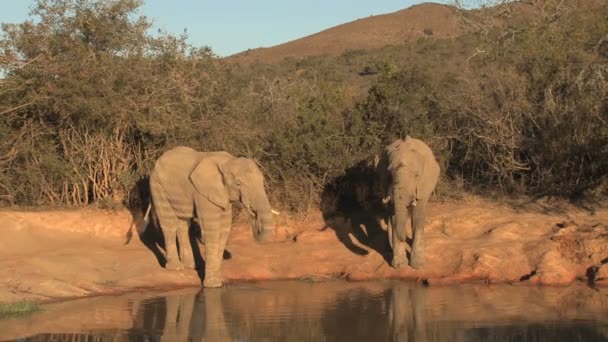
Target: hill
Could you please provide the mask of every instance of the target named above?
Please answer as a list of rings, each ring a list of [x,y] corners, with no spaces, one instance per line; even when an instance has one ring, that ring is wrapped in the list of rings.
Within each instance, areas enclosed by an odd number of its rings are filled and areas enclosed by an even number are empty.
[[[276,62],[288,57],[302,57],[324,55],[337,55],[348,50],[375,49],[390,45],[394,45],[424,37],[447,38],[457,36],[466,30],[466,26],[460,14],[456,8],[450,6],[432,3],[425,3],[392,13],[364,18],[333,27],[305,37],[271,47],[252,49],[227,57],[228,60],[240,62],[253,62],[257,61]]]
[[[464,10],[452,6],[429,2],[416,5],[396,12],[364,18],[339,25],[305,37],[270,47],[263,47],[251,49],[226,57],[226,61],[246,64],[255,63],[275,64],[289,58],[300,59],[319,56],[336,56],[351,50],[376,50],[391,46],[397,46],[424,38],[441,39],[458,37],[466,33],[484,31],[484,28],[503,26],[520,27],[540,18],[549,16],[553,13],[574,9],[583,10],[593,8],[601,8],[605,4],[605,0],[578,0],[564,3],[554,0],[525,0],[504,3],[480,9]]]

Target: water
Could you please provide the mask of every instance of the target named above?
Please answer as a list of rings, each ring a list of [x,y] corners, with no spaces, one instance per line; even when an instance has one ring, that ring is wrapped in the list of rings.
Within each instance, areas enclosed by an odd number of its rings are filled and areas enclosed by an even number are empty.
[[[608,341],[608,289],[594,289],[581,285],[564,288],[470,285],[435,287],[424,287],[406,282],[352,282],[332,281],[323,283],[293,282],[273,282],[229,284],[221,289],[183,289],[170,292],[139,293],[117,296],[107,296],[46,305],[43,311],[24,318],[0,320],[0,340],[37,341],[569,341]]]

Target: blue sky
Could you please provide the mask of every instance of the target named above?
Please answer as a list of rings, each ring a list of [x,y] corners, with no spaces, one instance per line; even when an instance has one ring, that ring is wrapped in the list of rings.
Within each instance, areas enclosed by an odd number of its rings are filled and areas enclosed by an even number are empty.
[[[209,45],[217,55],[225,56],[251,48],[271,46],[302,37],[342,23],[370,16],[392,12],[423,2],[436,2],[445,3],[450,0],[421,1],[417,0],[308,0],[302,1],[272,0],[145,0],[141,13],[152,19],[154,31],[160,28],[174,34],[181,34],[186,27],[190,43],[196,46]],[[30,9],[36,1],[33,0],[0,0],[0,22],[20,22],[27,18]]]

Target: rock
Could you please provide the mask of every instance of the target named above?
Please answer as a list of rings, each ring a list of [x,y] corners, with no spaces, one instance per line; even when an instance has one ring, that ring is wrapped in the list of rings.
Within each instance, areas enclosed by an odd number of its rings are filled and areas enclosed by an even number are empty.
[[[595,270],[594,277],[593,281],[595,285],[602,286],[608,286],[608,263],[604,263],[597,266]]]
[[[509,248],[497,249],[482,249],[474,254],[474,263],[472,269],[472,275],[481,279],[485,278],[492,282],[500,281],[515,282],[521,279],[522,274],[527,274],[531,272],[532,268],[529,264],[526,256],[523,251],[520,245]]]
[[[325,242],[330,242],[336,240],[336,233],[331,229],[328,228],[323,230],[318,230],[314,229],[306,230],[295,236],[295,241],[298,243],[302,243]]]
[[[556,250],[551,250],[544,254],[538,266],[537,264],[536,272],[530,279],[531,283],[546,285],[569,285],[576,279],[577,273],[577,267],[568,260],[562,256],[562,254]]]
[[[514,222],[508,222],[499,224],[487,230],[483,235],[483,236],[493,240],[504,241],[512,240],[513,241],[520,241],[529,238],[527,232],[531,230],[529,226],[525,224]]]
[[[277,226],[275,231],[274,240],[276,242],[283,242],[288,240],[292,240],[295,234],[294,234],[292,229],[290,227],[286,226]]]

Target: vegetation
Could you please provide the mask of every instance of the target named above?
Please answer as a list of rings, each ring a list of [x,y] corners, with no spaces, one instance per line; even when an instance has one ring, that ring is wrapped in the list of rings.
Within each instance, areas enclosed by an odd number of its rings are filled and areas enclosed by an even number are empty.
[[[41,310],[41,309],[37,304],[27,301],[23,300],[18,302],[5,304],[0,304],[0,319],[18,316],[22,316]]]
[[[0,139],[0,204],[13,205],[109,206],[137,200],[136,184],[148,175],[157,156],[174,145],[187,145],[200,150],[221,150],[258,159],[266,174],[273,199],[289,210],[305,211],[318,205],[321,191],[363,160],[369,160],[395,138],[409,134],[426,140],[435,150],[444,171],[443,189],[460,183],[465,189],[536,195],[604,197],[608,195],[608,51],[608,5],[601,3],[591,6],[551,6],[551,0],[534,2],[541,14],[523,22],[513,6],[489,11],[462,11],[472,30],[453,40],[435,39],[429,32],[420,40],[371,51],[348,51],[339,56],[290,59],[274,65],[237,65],[216,57],[209,48],[188,46],[185,35],[149,34],[150,21],[138,15],[139,0],[88,1],[66,0],[39,0],[30,20],[19,24],[4,24],[0,51]]]

